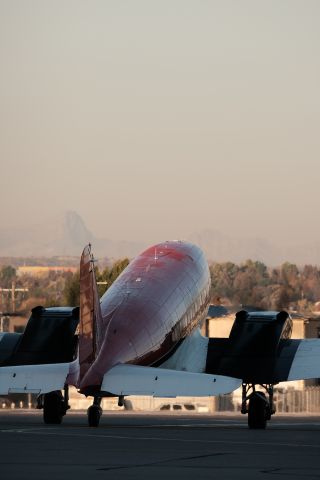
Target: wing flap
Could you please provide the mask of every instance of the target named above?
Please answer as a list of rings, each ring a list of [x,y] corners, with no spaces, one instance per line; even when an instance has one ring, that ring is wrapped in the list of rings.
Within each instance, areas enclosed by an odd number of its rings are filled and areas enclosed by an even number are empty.
[[[63,390],[65,383],[74,383],[78,373],[78,360],[71,363],[48,364],[38,365],[24,365],[4,367],[0,367],[0,395],[7,395],[11,393],[45,393],[56,390]]]
[[[161,368],[146,367],[124,364],[119,364],[114,367],[105,374],[102,383],[101,390],[116,395],[147,395],[155,397],[197,396],[212,396],[231,392],[236,389],[241,385],[242,381],[235,378],[216,375],[203,374],[172,370]]]

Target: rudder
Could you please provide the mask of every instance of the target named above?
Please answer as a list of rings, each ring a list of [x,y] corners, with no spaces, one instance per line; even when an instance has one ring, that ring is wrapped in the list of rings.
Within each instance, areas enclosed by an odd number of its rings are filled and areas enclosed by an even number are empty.
[[[91,250],[91,245],[89,244],[83,250],[80,262],[80,314],[79,337],[79,353],[80,375],[81,380],[95,359],[101,346],[100,337],[102,318],[95,274],[94,265],[94,259]]]

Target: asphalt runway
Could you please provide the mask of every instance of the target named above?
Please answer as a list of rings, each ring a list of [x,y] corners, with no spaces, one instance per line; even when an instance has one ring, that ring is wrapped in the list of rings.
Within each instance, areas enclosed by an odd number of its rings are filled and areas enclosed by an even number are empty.
[[[235,415],[167,413],[104,412],[99,428],[88,428],[85,412],[68,412],[61,426],[43,425],[41,411],[18,411],[2,410],[0,414],[0,475],[3,480],[28,479],[38,480],[81,479],[91,480],[122,479],[229,479],[320,479],[320,417],[274,416],[266,431],[248,430],[245,416]]]

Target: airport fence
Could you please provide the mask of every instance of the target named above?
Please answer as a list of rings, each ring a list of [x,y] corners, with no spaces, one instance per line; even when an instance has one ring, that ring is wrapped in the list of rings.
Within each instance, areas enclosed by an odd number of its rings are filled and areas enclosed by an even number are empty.
[[[296,389],[290,388],[286,389],[282,388],[275,388],[274,393],[274,401],[277,413],[320,413],[320,386],[315,386],[313,387],[306,387],[303,389]],[[216,398],[215,411],[240,411],[241,407],[241,399],[239,395],[230,394],[228,395],[222,395]]]
[[[241,388],[233,393],[216,397],[181,397],[173,399],[145,397],[127,397],[124,409],[139,411],[157,411],[164,410],[196,412],[240,412],[241,406]],[[320,386],[309,386],[301,389],[293,388],[286,388],[276,387],[274,391],[274,401],[277,413],[309,413],[320,414]],[[35,408],[36,404],[36,396],[24,394],[13,394],[8,397],[0,397],[0,408]],[[86,410],[92,403],[92,398],[85,398],[77,393],[75,389],[71,389],[70,396],[70,403],[72,410],[76,410],[81,409]],[[124,408],[118,407],[118,398],[107,398],[103,400],[103,410],[121,410]]]
[[[307,387],[302,390],[280,390],[275,390],[275,394],[274,398],[276,407],[278,413],[320,413],[320,387]]]

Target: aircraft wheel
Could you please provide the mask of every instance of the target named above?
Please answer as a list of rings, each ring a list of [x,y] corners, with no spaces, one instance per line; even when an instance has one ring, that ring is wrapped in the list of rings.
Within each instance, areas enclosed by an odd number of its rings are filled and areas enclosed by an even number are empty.
[[[90,427],[98,427],[99,425],[100,419],[102,414],[102,410],[100,406],[96,405],[93,405],[89,407],[87,412],[88,416],[88,423]]]
[[[63,406],[63,397],[61,391],[55,391],[44,394],[43,405],[43,415],[44,423],[49,424],[61,424],[63,416],[65,413]]]
[[[248,425],[250,429],[265,429],[267,423],[269,408],[267,400],[265,395],[261,392],[256,392],[251,395],[249,400],[248,417]]]

